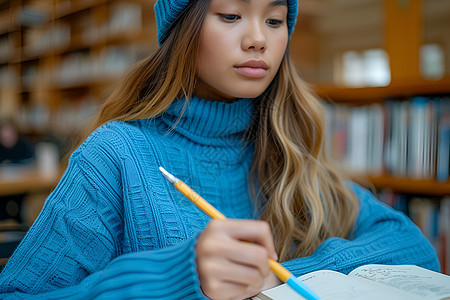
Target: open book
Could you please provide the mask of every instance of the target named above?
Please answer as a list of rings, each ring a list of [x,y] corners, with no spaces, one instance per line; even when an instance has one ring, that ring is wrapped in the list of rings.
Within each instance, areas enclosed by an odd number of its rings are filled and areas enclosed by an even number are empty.
[[[385,300],[392,299],[403,299],[414,300],[425,299],[436,300],[446,299],[450,300],[450,276],[425,269],[420,267],[409,265],[366,265],[355,269],[347,275],[335,271],[323,270],[312,272],[298,278],[319,295],[321,300],[332,299],[381,299]],[[290,299],[288,300],[305,299],[285,284],[263,291],[252,299],[267,300]]]

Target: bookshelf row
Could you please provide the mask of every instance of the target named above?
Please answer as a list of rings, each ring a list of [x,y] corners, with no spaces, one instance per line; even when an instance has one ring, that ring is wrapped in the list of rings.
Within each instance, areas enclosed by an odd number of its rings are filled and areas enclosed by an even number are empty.
[[[357,177],[362,178],[367,182],[370,182],[373,186],[379,189],[387,189],[402,193],[406,193],[420,195],[442,196],[446,195],[450,195],[450,182],[441,182],[432,179],[428,180],[421,180],[413,179],[405,177],[396,177],[388,175],[373,176],[365,174]]]
[[[13,66],[0,67],[0,86],[5,87],[10,84],[21,86],[21,91],[33,91],[44,88],[48,90],[63,88],[67,86],[76,85],[84,83],[100,82],[108,83],[108,79],[117,79],[117,74],[121,74],[130,65],[141,57],[140,53],[132,47],[128,46],[114,46],[104,47],[101,51],[79,51],[71,53],[59,58],[57,64],[54,59],[46,60],[42,59],[31,61],[23,64],[20,69]]]
[[[411,97],[423,95],[445,95],[450,93],[450,77],[448,76],[438,80],[410,79],[399,82],[392,82],[389,86],[369,87],[363,87],[353,88],[321,84],[317,84],[313,85],[314,90],[318,96],[324,99],[346,104],[355,105],[368,104],[376,102],[382,102],[386,99],[397,97]]]
[[[63,54],[85,49],[100,47],[103,45],[142,41],[146,39],[151,39],[154,33],[146,29],[148,25],[144,24],[143,9],[140,3],[126,2],[112,2],[107,8],[93,8],[105,10],[105,21],[101,22],[96,20],[95,11],[82,12],[80,16],[70,14],[63,18],[45,17],[50,13],[43,13],[42,20],[27,21],[30,17],[24,12],[20,22],[27,24],[18,31],[13,31],[9,34],[2,35],[0,39],[0,62],[20,62]],[[42,26],[39,22],[45,23]],[[17,51],[18,47],[22,51]]]
[[[48,127],[41,121],[40,126],[26,128],[27,123],[37,123],[33,121],[22,122],[27,115],[39,119],[46,119],[46,113],[52,119],[60,119],[60,112],[70,107],[86,104],[90,110],[92,99],[103,100],[109,92],[109,88],[114,84],[127,67],[146,55],[156,40],[153,7],[155,1],[137,0],[126,1],[114,0],[16,0],[4,2],[0,7],[0,117],[17,118],[25,130]]]
[[[379,175],[385,173],[400,177],[407,177],[415,179],[436,179],[441,182],[445,182],[449,179],[450,97],[415,97],[406,101],[389,100],[383,103],[359,106],[351,106],[326,103],[327,117],[327,143],[330,155],[338,161],[343,162],[351,171]]]
[[[340,163],[347,171],[360,177],[366,174],[365,178],[379,188],[390,187],[398,191],[413,192],[420,194],[441,195],[450,195],[449,161],[450,151],[450,96],[440,96],[420,97],[416,96],[395,98],[369,104],[360,101],[358,106],[339,102],[325,102],[327,114],[327,130],[326,143],[329,156]]]

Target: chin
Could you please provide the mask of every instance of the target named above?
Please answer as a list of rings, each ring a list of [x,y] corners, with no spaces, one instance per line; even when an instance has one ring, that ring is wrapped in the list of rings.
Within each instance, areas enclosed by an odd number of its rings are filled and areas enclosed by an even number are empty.
[[[259,93],[246,94],[238,98],[255,98],[261,95],[262,93],[263,92]]]
[[[264,89],[259,89],[261,88],[255,89],[249,88],[241,92],[234,92],[232,96],[238,98],[255,98],[261,95],[264,91]]]

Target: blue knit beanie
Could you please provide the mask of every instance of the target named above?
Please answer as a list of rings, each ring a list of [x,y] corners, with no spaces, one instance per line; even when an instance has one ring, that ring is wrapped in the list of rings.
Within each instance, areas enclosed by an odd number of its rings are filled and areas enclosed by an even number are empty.
[[[168,33],[169,28],[176,19],[189,4],[193,0],[157,0],[157,1],[154,7],[157,25],[157,32],[158,42],[160,45]],[[298,0],[287,0],[288,6],[287,22],[289,35],[293,32],[296,21],[298,10]]]

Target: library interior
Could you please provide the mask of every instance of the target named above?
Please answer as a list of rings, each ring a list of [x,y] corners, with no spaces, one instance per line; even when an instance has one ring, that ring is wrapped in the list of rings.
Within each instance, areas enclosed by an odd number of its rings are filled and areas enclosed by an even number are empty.
[[[437,251],[443,273],[450,274],[450,179],[449,175],[450,131],[450,0],[300,0],[299,17],[290,42],[290,52],[300,73],[322,100],[327,113],[326,149],[332,158],[359,183],[372,190],[380,200],[408,215],[419,227]],[[127,69],[157,47],[154,9],[155,0],[0,0],[0,253],[5,260],[37,217],[47,197],[61,177],[67,163],[67,154],[72,144]]]

